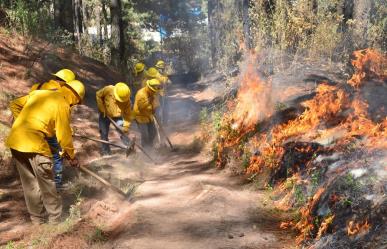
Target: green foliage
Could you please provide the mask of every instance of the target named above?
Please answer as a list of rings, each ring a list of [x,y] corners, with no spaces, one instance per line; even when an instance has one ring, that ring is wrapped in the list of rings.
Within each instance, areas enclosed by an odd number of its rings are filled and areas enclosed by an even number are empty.
[[[100,243],[104,242],[108,240],[108,238],[104,231],[101,228],[97,227],[96,227],[93,232],[89,237],[88,240],[93,243]]]
[[[212,120],[214,132],[219,132],[219,131],[222,127],[222,121],[223,113],[220,111],[216,111],[212,112]]]
[[[250,166],[250,160],[252,155],[251,152],[247,151],[245,151],[242,156],[242,166],[245,170],[246,169]]]
[[[81,197],[82,189],[80,189],[76,194],[76,199],[74,203],[74,204],[71,205],[69,211],[69,217],[67,217],[66,222],[70,224],[71,223],[81,218],[81,212],[80,208],[83,200]]]
[[[361,188],[361,183],[356,179],[354,177],[351,173],[347,173],[344,177],[344,179],[345,187],[350,190],[359,191]]]
[[[296,204],[300,206],[301,205],[305,203],[306,201],[305,195],[303,190],[302,185],[294,185],[294,195],[296,203]]]
[[[318,170],[318,169],[314,171],[311,175],[311,183],[314,188],[318,187],[319,183],[320,185],[321,178],[321,174],[322,174],[320,170]]]
[[[306,0],[293,1],[281,0],[274,0],[270,1],[262,0],[255,0],[250,9],[252,39],[256,50],[271,49],[272,53],[267,60],[274,66],[274,70],[280,70],[286,66],[283,55],[293,55],[295,60],[300,55],[310,60],[319,60],[323,59],[329,63],[331,60],[348,61],[353,49],[362,48],[366,46],[386,49],[386,40],[385,42],[387,20],[386,16],[387,8],[385,4],[385,0],[375,0],[369,17],[355,19],[344,19],[344,12],[345,0],[331,0],[333,1],[321,0],[314,1]],[[354,8],[361,4],[355,3]]]
[[[203,124],[208,122],[209,120],[209,111],[207,107],[203,107],[205,108],[202,108],[199,114],[199,120],[200,124]]]
[[[17,248],[14,241],[10,241],[6,244],[5,249],[16,249]]]

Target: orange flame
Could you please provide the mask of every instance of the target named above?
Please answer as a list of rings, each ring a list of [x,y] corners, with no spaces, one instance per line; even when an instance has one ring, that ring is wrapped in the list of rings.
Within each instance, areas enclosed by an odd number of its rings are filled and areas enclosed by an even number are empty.
[[[379,79],[383,80],[387,78],[387,67],[386,69],[387,61],[387,56],[384,54],[382,54],[377,51],[373,49],[367,48],[369,49],[359,50],[354,52],[353,55],[357,58],[351,62],[354,67],[356,71],[348,82],[352,87],[358,88],[363,82],[367,77],[379,78]]]
[[[319,239],[325,234],[329,227],[332,223],[335,217],[335,215],[331,215],[331,216],[326,217],[323,222],[322,222],[320,226],[317,234],[316,239]]]
[[[270,83],[262,81],[259,76],[255,67],[255,56],[251,56],[248,61],[246,68],[241,78],[241,85],[238,91],[236,101],[236,105],[234,110],[231,116],[234,121],[231,127],[235,130],[247,130],[254,126],[261,120],[265,117],[269,117],[272,111],[270,102],[271,88]]]
[[[348,236],[353,236],[359,234],[364,234],[368,233],[368,232],[371,227],[371,226],[368,222],[368,220],[365,220],[365,222],[360,222],[358,223],[352,220],[348,222],[347,227],[347,232]]]
[[[284,125],[280,125],[274,128],[274,137],[277,142],[281,142],[285,140],[290,137],[305,133],[306,132],[316,128],[323,122],[326,122],[334,118],[347,103],[347,94],[342,90],[336,87],[325,84],[320,84],[317,89],[317,95],[312,99],[303,103],[306,108],[305,112],[300,115],[297,119],[291,121]]]

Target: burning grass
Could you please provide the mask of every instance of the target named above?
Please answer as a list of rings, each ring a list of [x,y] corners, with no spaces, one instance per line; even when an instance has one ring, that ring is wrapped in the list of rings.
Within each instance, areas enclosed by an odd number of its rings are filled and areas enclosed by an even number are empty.
[[[281,224],[282,228],[292,228],[300,232],[296,242],[301,243],[314,240],[324,240],[327,235],[343,232],[349,241],[355,236],[362,237],[367,236],[376,223],[380,224],[379,215],[373,214],[372,205],[365,197],[375,183],[360,187],[346,172],[366,162],[364,167],[373,169],[366,160],[387,149],[387,117],[377,120],[370,118],[368,101],[361,94],[367,81],[385,81],[387,56],[372,49],[366,49],[354,52],[355,59],[352,63],[356,71],[347,83],[351,85],[321,83],[317,86],[315,96],[302,104],[304,111],[296,118],[275,123],[263,129],[260,124],[274,115],[271,94],[271,83],[261,79],[255,70],[253,60],[248,60],[247,67],[240,78],[241,84],[236,99],[227,103],[228,109],[222,118],[216,141],[216,163],[218,167],[226,167],[229,157],[240,158],[245,154],[251,155],[248,165],[244,165],[246,174],[255,175],[267,170],[271,172],[266,182],[273,187],[277,182],[282,198],[276,202],[281,209],[298,208],[301,219]],[[340,135],[330,142],[324,145],[314,142],[328,135],[340,130]],[[319,155],[328,157],[335,153],[339,156],[335,159],[318,159]],[[373,222],[368,218],[373,216]]]

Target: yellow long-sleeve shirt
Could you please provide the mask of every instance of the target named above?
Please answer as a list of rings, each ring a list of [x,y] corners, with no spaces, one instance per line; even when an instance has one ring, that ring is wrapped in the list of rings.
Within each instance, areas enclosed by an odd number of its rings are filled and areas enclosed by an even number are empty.
[[[109,85],[97,91],[96,96],[97,105],[100,112],[105,113],[108,117],[115,118],[122,117],[124,121],[123,128],[129,128],[131,123],[131,103],[129,99],[127,102],[120,102],[115,99],[114,92],[114,85]]]
[[[38,153],[47,156],[51,157],[52,155],[50,148],[45,138],[56,136],[61,147],[64,153],[68,155],[70,158],[74,158],[74,150],[70,125],[70,103],[63,93],[58,91],[40,90],[32,92],[28,95],[12,101],[11,106],[22,106],[21,112],[18,108],[19,113],[14,113],[13,108],[11,110],[16,118],[6,142],[7,147],[22,152]]]
[[[148,123],[153,122],[153,117],[155,109],[158,107],[157,96],[157,94],[150,90],[146,87],[144,87],[138,91],[135,97],[135,101],[133,109],[136,121],[139,123]]]

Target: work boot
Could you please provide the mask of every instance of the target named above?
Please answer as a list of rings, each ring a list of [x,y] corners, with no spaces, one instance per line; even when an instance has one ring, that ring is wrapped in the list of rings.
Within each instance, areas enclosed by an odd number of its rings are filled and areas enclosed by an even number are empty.
[[[109,150],[110,151],[102,150],[101,153],[102,156],[108,156],[112,154],[113,153]]]
[[[41,225],[45,223],[44,218],[32,216],[30,216],[31,221],[33,225]]]
[[[58,193],[68,190],[70,187],[71,186],[67,183],[63,183],[59,184],[56,184],[56,188]]]
[[[110,155],[112,154],[109,146],[110,145],[102,144],[101,155],[103,156]]]

